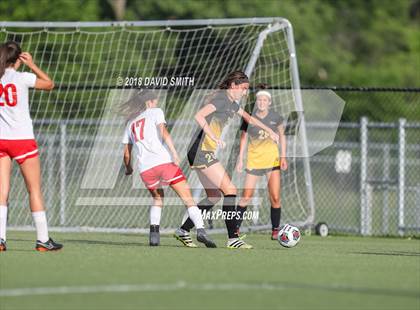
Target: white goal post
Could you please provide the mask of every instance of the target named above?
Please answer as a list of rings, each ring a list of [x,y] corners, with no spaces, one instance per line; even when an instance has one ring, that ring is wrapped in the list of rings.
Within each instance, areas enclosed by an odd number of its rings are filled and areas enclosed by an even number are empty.
[[[141,84],[138,80],[153,77],[189,77],[193,85],[168,87],[165,94],[165,114],[170,128],[182,116],[188,132],[193,132],[196,125],[193,120],[194,107],[185,107],[194,90],[214,88],[230,71],[243,70],[250,78],[252,87],[259,83],[266,83],[274,89],[273,105],[286,121],[291,113],[299,114],[299,134],[290,134],[287,147],[293,151],[299,145],[301,155],[288,157],[289,169],[282,173],[282,223],[290,222],[302,227],[312,226],[314,220],[315,210],[305,124],[292,26],[286,18],[255,18],[114,22],[0,22],[0,41],[15,40],[33,55],[35,62],[53,78],[57,87],[51,92],[32,91],[30,105],[36,135],[41,152],[43,187],[51,230],[70,231],[145,232],[148,228],[148,208],[136,202],[149,197],[147,191],[124,178],[120,163],[111,181],[113,187],[82,188],[89,162],[106,161],[96,148],[98,141],[109,147],[106,157],[120,158],[120,127],[105,117],[111,111],[108,102],[125,96]],[[10,199],[9,227],[16,229],[31,229],[31,221],[27,206],[28,200],[23,181],[15,167],[13,171]],[[258,220],[244,222],[244,226],[253,229],[266,229],[270,227],[269,202],[263,179],[256,194],[257,204],[252,208],[260,214]],[[162,231],[172,230],[180,224],[184,209],[174,194],[168,191],[168,201],[162,215]],[[197,195],[203,196],[196,178],[184,161],[182,167]],[[237,143],[239,119],[230,124],[228,136]],[[238,144],[232,143],[232,150],[225,162],[231,170]],[[187,143],[191,137],[175,136],[176,146]],[[242,177],[232,177],[240,193]],[[223,228],[223,222],[214,223],[215,232]],[[251,102],[242,102],[243,107]],[[105,123],[107,130],[102,131]]]

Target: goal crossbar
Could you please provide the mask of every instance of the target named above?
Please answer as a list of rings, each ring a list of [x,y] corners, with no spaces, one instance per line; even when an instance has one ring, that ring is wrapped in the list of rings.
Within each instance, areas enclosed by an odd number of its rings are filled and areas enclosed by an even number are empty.
[[[175,26],[196,26],[203,25],[207,26],[218,25],[228,25],[251,24],[259,24],[282,23],[289,25],[291,24],[287,19],[278,17],[267,17],[263,18],[243,18],[221,19],[206,19],[184,20],[164,20],[142,21],[131,21],[109,22],[53,22],[47,21],[43,22],[31,21],[6,21],[0,22],[0,27],[12,27],[51,28],[81,28],[104,27],[145,27],[168,26],[168,27]]]

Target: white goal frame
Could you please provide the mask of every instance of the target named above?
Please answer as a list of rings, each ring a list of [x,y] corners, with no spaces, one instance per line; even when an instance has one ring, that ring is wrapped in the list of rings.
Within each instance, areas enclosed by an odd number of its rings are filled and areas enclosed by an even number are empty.
[[[251,56],[246,67],[245,72],[250,78],[253,75],[254,69],[266,38],[276,31],[284,30],[287,37],[287,41],[289,52],[291,87],[297,111],[302,111],[300,141],[303,153],[302,158],[304,170],[304,177],[306,189],[308,215],[306,219],[300,222],[293,223],[301,227],[309,227],[313,225],[315,216],[315,207],[310,164],[309,157],[308,146],[300,85],[297,59],[294,41],[293,30],[291,23],[286,19],[278,17],[269,17],[265,18],[245,18],[223,19],[170,20],[139,21],[103,22],[27,22],[23,21],[15,22],[0,22],[1,29],[12,28],[38,28],[47,30],[51,28],[71,28],[75,29],[90,28],[113,27],[154,27],[191,26],[205,26],[247,24],[267,24],[266,29],[259,34],[258,39]],[[146,230],[140,229],[125,229],[111,228],[107,229],[97,228],[90,228],[85,229],[78,227],[74,228],[57,226],[51,228],[51,230],[66,231],[80,231],[87,230],[91,231],[142,232],[146,232]],[[15,229],[33,229],[30,227],[22,226],[12,228]],[[260,225],[254,229],[265,229],[269,228],[267,225],[263,226]],[[62,175],[66,171],[60,171]],[[61,202],[65,204],[65,199]],[[61,207],[65,209],[65,205]]]

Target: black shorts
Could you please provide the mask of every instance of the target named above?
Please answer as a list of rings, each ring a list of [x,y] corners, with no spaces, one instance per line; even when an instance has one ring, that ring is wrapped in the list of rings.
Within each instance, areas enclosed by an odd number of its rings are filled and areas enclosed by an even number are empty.
[[[262,176],[271,171],[280,170],[280,166],[276,166],[276,167],[261,169],[245,169],[245,171],[249,174],[258,176]]]
[[[201,169],[209,167],[218,162],[219,162],[214,153],[215,152],[209,151],[205,151],[199,150],[195,148],[191,148],[188,152],[187,155],[189,164],[192,169]]]

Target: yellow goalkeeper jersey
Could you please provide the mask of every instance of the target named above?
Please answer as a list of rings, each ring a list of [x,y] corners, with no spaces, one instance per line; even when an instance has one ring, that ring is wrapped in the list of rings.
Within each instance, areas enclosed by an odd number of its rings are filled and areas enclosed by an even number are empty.
[[[276,167],[280,165],[279,147],[270,137],[266,131],[256,126],[250,125],[243,120],[241,126],[241,130],[247,132],[249,136],[247,154],[247,162],[246,169],[266,169]],[[253,117],[254,117],[270,128],[275,132],[278,132],[278,126],[282,124],[283,120],[281,116],[276,111],[269,111],[269,113],[263,118],[258,117],[254,112]]]

